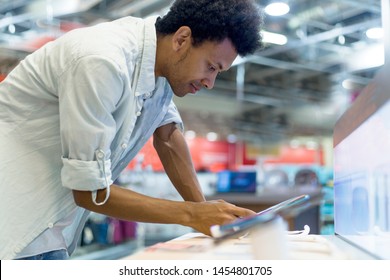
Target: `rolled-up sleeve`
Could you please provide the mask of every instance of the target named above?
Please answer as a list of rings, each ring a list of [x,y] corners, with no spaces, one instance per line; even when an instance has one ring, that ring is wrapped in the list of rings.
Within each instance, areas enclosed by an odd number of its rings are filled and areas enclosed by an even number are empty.
[[[116,107],[123,93],[123,81],[119,67],[111,60],[96,56],[89,56],[70,63],[70,67],[61,75],[59,89],[60,125],[62,148],[63,153],[62,158],[63,166],[61,172],[61,178],[63,186],[76,190],[85,190],[94,191],[105,188],[112,184],[111,173],[110,146],[117,129],[114,115]]]
[[[180,114],[176,106],[173,101],[171,101],[168,108],[167,112],[163,120],[160,125],[161,126],[171,123],[175,123],[178,128],[183,132],[184,131],[184,127],[183,122],[181,118]]]
[[[111,179],[111,160],[104,160],[105,168],[105,174],[104,174],[97,161],[85,161],[63,158],[62,157],[63,167],[61,173],[63,185],[68,188],[73,189],[85,191],[91,191],[105,188],[108,181],[110,185],[114,182]],[[82,176],[74,176],[77,174],[82,174]]]

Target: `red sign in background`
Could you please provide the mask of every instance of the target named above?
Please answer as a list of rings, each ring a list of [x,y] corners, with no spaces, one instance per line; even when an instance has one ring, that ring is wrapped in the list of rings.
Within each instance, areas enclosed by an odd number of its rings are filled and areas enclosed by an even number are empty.
[[[217,172],[223,170],[236,170],[243,166],[254,165],[257,163],[257,158],[262,157],[262,164],[315,164],[324,165],[324,158],[322,150],[315,150],[302,147],[294,148],[286,146],[281,146],[277,155],[265,156],[261,154],[261,147],[257,154],[248,154],[248,146],[244,143],[230,143],[226,141],[209,141],[205,138],[196,138],[187,141],[194,165],[195,169],[198,171]],[[150,166],[155,171],[164,171],[163,167],[150,139],[140,152],[143,157],[142,167]],[[135,168],[136,160],[133,160],[128,166],[129,169]]]

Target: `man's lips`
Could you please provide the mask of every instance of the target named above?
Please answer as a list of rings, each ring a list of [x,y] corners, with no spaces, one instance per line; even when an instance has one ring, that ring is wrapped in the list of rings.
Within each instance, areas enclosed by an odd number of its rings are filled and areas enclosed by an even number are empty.
[[[200,89],[201,88],[196,85],[192,83],[191,86],[191,90],[192,88],[191,93],[195,93],[200,90]]]

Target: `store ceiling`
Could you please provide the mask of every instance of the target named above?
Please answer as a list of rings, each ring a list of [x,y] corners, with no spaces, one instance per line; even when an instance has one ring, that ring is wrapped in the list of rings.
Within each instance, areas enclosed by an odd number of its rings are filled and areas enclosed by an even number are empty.
[[[334,123],[364,86],[369,83],[380,65],[382,51],[380,41],[368,38],[365,33],[370,27],[381,27],[381,9],[380,0],[289,0],[290,11],[287,15],[279,17],[265,16],[264,30],[285,35],[289,41],[284,45],[268,44],[255,54],[239,60],[231,69],[218,77],[214,89],[176,100],[177,105],[182,114],[187,130],[194,130],[199,136],[211,131],[217,132],[221,138],[234,133],[238,138],[255,143],[272,144],[298,136],[332,137]],[[160,0],[7,0],[0,0],[0,72],[6,73],[22,58],[38,44],[53,37],[57,37],[70,29],[130,15],[144,17],[154,14],[165,14],[172,1]],[[258,1],[263,8],[268,1]]]

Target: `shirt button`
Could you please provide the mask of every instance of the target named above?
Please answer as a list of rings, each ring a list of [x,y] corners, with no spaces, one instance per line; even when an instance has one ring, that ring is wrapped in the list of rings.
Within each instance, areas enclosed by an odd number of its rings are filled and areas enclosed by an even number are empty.
[[[121,145],[122,149],[126,149],[127,148],[127,144],[125,143],[124,143]]]
[[[14,253],[18,254],[19,253],[22,251],[20,247],[15,247],[14,249]]]
[[[136,114],[136,116],[140,116],[141,114],[141,112],[139,110]]]
[[[54,224],[52,223],[48,223],[48,228],[53,228]]]
[[[102,157],[103,159],[103,155],[104,156],[102,152],[98,152],[97,155],[97,157],[101,159]]]

